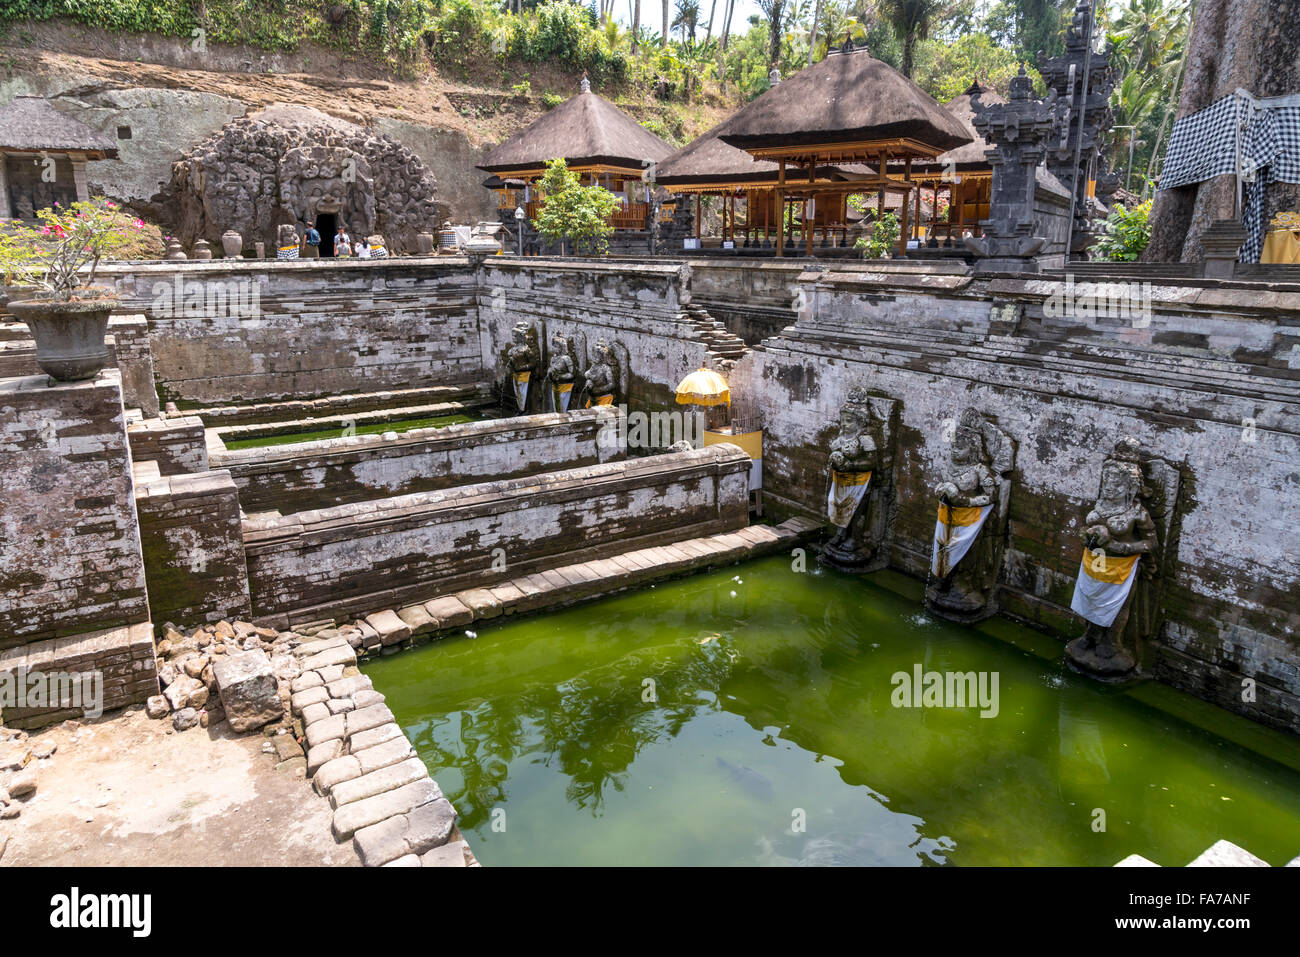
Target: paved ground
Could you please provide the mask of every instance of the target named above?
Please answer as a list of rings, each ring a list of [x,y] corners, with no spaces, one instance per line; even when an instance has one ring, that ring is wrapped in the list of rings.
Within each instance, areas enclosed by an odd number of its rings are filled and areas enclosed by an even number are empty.
[[[58,726],[33,733],[28,744],[52,739],[58,746],[54,756],[39,763],[39,787],[16,820],[0,821],[0,865],[56,865],[119,866],[154,865],[358,865],[351,841],[336,845],[331,835],[332,811],[301,776],[275,770],[273,757],[261,751],[266,738],[258,734],[234,735],[224,722],[215,728],[172,732],[170,720],[149,720],[142,711],[126,710],[77,728]]]

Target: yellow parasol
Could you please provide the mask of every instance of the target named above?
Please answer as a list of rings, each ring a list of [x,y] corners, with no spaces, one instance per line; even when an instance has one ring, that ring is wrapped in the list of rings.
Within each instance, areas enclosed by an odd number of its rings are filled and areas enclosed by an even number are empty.
[[[702,366],[700,369],[687,375],[676,388],[676,400],[678,404],[691,404],[705,406],[729,405],[730,399],[729,387],[725,379],[719,373]]]

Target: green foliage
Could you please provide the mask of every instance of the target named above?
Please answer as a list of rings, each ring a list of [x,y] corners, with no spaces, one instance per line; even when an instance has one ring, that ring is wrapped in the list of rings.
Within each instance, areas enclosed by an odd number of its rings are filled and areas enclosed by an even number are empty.
[[[1017,74],[1019,65],[1014,52],[995,44],[987,34],[971,33],[949,42],[938,40],[923,44],[917,55],[916,83],[942,104],[961,94],[977,79],[984,87],[1005,95],[1009,92],[1011,79]],[[1036,70],[1029,68],[1028,72],[1034,78],[1036,87],[1041,88],[1043,84]]]
[[[542,98],[543,106],[548,110],[553,108],[559,105],[565,101],[565,97],[556,93],[548,92],[543,94]]]
[[[897,248],[901,229],[899,218],[895,213],[887,212],[872,225],[870,237],[859,237],[855,244],[855,248],[864,249],[864,258],[886,258],[892,255]]]
[[[1138,259],[1152,237],[1149,219],[1151,204],[1149,200],[1129,210],[1123,204],[1116,204],[1104,224],[1102,235],[1090,250],[1094,259],[1132,262]]]
[[[534,218],[533,225],[549,242],[571,242],[576,253],[603,254],[608,248],[607,238],[613,231],[610,220],[617,207],[616,197],[602,186],[582,186],[578,176],[568,169],[564,159],[556,159],[549,164],[538,186],[545,203]]]

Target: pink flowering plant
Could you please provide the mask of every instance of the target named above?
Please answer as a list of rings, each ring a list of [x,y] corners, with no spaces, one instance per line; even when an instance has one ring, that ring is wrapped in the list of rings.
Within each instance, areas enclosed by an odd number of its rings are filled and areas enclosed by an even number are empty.
[[[144,230],[144,223],[125,214],[112,202],[101,196],[64,207],[46,208],[38,211],[38,225],[25,225],[13,222],[0,229],[0,270],[9,284],[37,286],[41,297],[67,301],[79,296],[78,290],[90,291],[99,263],[129,244],[132,231]]]

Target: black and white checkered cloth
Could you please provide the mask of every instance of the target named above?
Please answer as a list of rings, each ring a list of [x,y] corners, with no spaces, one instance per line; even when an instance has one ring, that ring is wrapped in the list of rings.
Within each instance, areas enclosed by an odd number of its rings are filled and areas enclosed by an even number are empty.
[[[1181,118],[1175,123],[1158,188],[1163,190],[1205,181],[1217,176],[1234,174],[1237,170],[1237,132],[1240,128],[1241,173],[1245,182],[1242,218],[1248,236],[1240,252],[1241,262],[1259,262],[1266,226],[1264,221],[1265,191],[1270,182],[1300,183],[1300,105],[1274,106],[1267,100],[1257,102],[1232,94],[1221,99],[1205,109]]]

